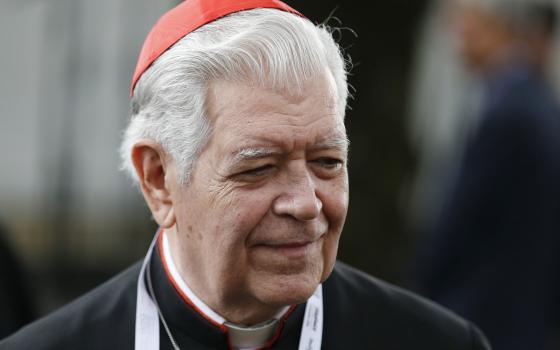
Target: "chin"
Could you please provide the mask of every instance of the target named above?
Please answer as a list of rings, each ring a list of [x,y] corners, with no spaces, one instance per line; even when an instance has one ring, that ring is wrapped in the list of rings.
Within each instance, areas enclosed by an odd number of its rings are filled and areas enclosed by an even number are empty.
[[[322,274],[316,273],[314,274],[300,274],[284,276],[275,276],[257,286],[255,293],[256,297],[264,304],[278,306],[283,306],[299,304],[305,302],[315,291],[317,287],[321,282],[322,278]]]

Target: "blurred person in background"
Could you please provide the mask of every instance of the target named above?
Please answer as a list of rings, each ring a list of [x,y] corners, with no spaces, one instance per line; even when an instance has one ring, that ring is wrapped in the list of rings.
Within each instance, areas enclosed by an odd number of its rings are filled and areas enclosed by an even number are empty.
[[[347,139],[344,121],[348,91],[345,60],[329,29],[314,24],[281,1],[186,0],[164,15],[155,25],[144,43],[133,79],[131,116],[121,148],[124,167],[138,185],[159,229],[144,260],[66,307],[26,327],[0,344],[0,349],[254,349],[258,348],[301,349],[391,348],[396,349],[489,349],[484,337],[473,324],[426,300],[336,262],[339,238],[346,218],[348,204]]]
[[[34,312],[33,307],[34,303],[30,297],[26,282],[24,270],[5,239],[6,233],[4,227],[0,224],[0,275],[3,281],[0,285],[0,339],[5,337],[16,331],[21,327],[30,322],[34,316]]]
[[[480,82],[480,103],[472,132],[459,155],[458,167],[443,195],[442,207],[431,228],[433,232],[423,246],[414,277],[425,294],[479,324],[496,350],[532,349],[553,349],[553,339],[560,328],[560,187],[560,111],[556,95],[547,78],[548,66],[551,59],[557,16],[553,3],[535,1],[479,0],[453,1],[451,22],[456,39],[456,48],[466,67]]]

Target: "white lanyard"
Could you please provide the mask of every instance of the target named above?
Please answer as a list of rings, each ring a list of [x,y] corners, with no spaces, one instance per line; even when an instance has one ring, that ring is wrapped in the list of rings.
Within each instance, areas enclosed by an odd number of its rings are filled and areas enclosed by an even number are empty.
[[[137,285],[137,294],[135,332],[135,350],[159,350],[159,317],[157,308],[150,296],[147,290],[145,282],[145,274],[146,268],[150,261],[150,257],[159,235],[159,230],[153,240],[146,256],[144,259],[140,272]]]
[[[323,324],[323,311],[322,290],[322,286],[320,283],[314,293],[307,301],[298,350],[320,350],[321,348]]]
[[[150,261],[153,249],[157,241],[159,232],[154,238],[142,265],[138,279],[137,290],[136,316],[135,333],[135,350],[159,350],[159,316],[157,307],[147,291],[145,280],[146,268]],[[322,340],[323,314],[322,287],[320,284],[311,297],[307,301],[298,350],[320,350]]]

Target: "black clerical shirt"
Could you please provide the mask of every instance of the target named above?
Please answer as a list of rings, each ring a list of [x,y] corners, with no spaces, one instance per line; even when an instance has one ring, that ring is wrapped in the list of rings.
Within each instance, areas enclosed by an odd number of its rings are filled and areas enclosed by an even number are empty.
[[[367,275],[338,261],[332,274],[323,285],[324,319],[322,349],[429,350],[485,350],[490,348],[483,336],[475,326],[444,309],[420,297]],[[46,350],[105,349],[134,350],[135,318],[137,282],[140,269],[140,262],[94,290],[52,314],[26,327],[0,343],[0,350],[22,349]],[[155,248],[151,261],[151,274],[156,298],[173,335],[181,349],[229,349],[228,338],[223,329],[211,323],[184,300],[169,279],[164,269],[159,251]],[[305,303],[295,307],[281,322],[278,332],[269,348],[276,349],[297,349],[304,315]],[[171,350],[172,346],[163,327],[160,323],[160,349]]]

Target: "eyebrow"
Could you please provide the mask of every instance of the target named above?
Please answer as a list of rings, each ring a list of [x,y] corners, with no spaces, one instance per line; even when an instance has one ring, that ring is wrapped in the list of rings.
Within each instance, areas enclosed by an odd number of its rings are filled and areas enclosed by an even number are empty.
[[[235,164],[240,162],[258,159],[281,154],[283,153],[279,147],[245,147],[247,148],[242,148],[234,152],[230,155],[230,163]],[[314,151],[333,149],[343,152],[345,156],[347,156],[349,144],[349,140],[346,138],[335,138],[333,139],[329,139],[318,143],[310,147],[309,150]]]
[[[318,143],[314,145],[309,149],[313,151],[329,149],[335,149],[341,151],[345,153],[345,155],[347,154],[350,142],[349,141],[347,137],[343,137],[345,138],[334,138],[325,140]]]
[[[244,161],[252,160],[262,158],[269,157],[269,156],[281,154],[281,151],[277,148],[252,147],[246,147],[248,148],[243,148],[233,153],[230,158],[230,163],[235,164]]]

